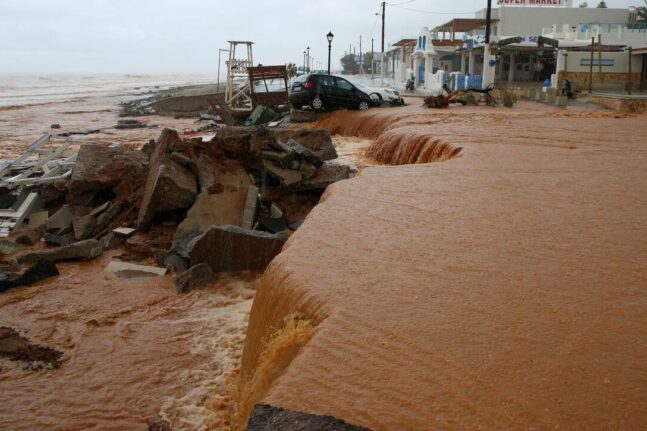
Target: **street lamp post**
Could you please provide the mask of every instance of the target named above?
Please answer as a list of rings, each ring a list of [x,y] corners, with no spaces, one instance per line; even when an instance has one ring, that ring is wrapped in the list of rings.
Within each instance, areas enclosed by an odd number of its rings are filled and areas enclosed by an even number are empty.
[[[217,93],[219,93],[220,75],[221,54],[223,52],[229,52],[229,50],[225,49],[219,49],[218,62],[217,84]]]
[[[303,54],[303,71],[305,74],[306,70],[306,52],[304,49]]]
[[[309,74],[310,70],[310,49],[309,45],[306,49],[307,51],[307,57],[306,55],[307,62],[306,60],[307,67],[307,71]]]
[[[330,75],[331,71],[331,44],[334,37],[334,35],[330,30],[329,32],[326,37],[327,37],[328,45],[328,75]]]

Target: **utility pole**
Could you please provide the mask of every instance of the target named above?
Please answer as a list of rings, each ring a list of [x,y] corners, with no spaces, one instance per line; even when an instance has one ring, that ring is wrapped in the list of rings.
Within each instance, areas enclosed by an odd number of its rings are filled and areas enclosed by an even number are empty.
[[[384,62],[385,40],[385,7],[386,3],[384,0],[382,3],[382,28],[381,51],[381,65],[380,72],[381,82],[381,86],[385,85],[384,84]]]
[[[374,38],[372,38],[371,41],[371,78],[373,81],[374,77],[374,67],[375,63],[374,58]]]
[[[491,0],[487,1],[486,22],[486,29],[485,40],[486,50],[488,47],[489,42],[490,44],[490,35],[491,15]]]
[[[219,93],[220,75],[221,54],[223,52],[229,52],[229,50],[227,49],[219,49],[218,58],[218,65],[217,84],[217,91],[215,92]]]
[[[360,35],[359,38],[359,42],[360,60],[360,66],[359,70],[360,74],[363,74],[363,65],[362,46],[362,35]]]

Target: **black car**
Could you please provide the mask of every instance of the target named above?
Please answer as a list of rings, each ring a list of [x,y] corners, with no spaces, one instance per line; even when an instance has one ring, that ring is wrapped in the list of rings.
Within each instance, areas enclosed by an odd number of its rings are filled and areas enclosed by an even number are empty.
[[[364,110],[369,108],[373,102],[369,96],[347,80],[343,78],[335,76],[323,74],[306,74],[295,79],[289,93],[289,99],[290,103],[294,108],[302,109],[304,105],[316,110],[325,110],[343,108],[357,109]]]

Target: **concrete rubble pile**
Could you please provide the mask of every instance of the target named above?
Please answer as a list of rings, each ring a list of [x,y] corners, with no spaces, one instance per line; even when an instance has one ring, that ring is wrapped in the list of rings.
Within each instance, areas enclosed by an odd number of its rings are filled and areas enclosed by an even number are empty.
[[[6,279],[6,288],[37,281],[38,277],[21,277],[22,266],[29,264],[44,269],[42,278],[54,274],[57,267],[50,268],[41,262],[93,259],[108,249],[119,247],[126,252],[118,258],[125,262],[153,262],[171,272],[187,272],[177,279],[178,292],[189,292],[219,272],[254,270],[262,271],[282,247],[291,231],[296,230],[328,185],[354,175],[350,167],[333,162],[337,155],[328,132],[322,129],[266,128],[262,127],[221,127],[209,142],[200,138],[182,139],[175,130],[164,129],[157,140],[146,143],[139,151],[113,145],[85,144],[80,147],[70,176],[61,181],[27,186],[0,194],[0,204],[20,206],[19,197],[31,196],[34,201],[6,240],[0,240],[0,280]]]

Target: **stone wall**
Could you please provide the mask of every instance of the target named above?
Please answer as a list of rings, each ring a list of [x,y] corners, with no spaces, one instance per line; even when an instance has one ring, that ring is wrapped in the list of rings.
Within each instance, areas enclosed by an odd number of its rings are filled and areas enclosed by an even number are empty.
[[[596,71],[596,67],[594,67],[593,76],[593,91],[607,90],[625,91],[627,78],[627,73],[622,73],[604,72],[601,74]],[[561,88],[565,78],[570,79],[573,83],[575,90],[588,90],[589,76],[589,72],[574,72],[568,71],[566,72],[560,71],[558,77],[558,87]],[[632,89],[636,91],[640,88],[640,73],[632,73]]]

